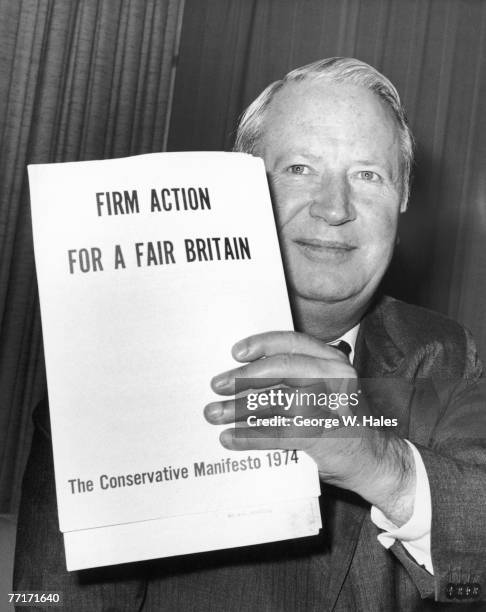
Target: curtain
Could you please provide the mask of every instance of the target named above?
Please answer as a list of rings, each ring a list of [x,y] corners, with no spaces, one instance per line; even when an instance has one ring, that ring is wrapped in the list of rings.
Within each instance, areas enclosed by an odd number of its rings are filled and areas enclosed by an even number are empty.
[[[231,149],[237,117],[251,100],[269,83],[280,78],[291,69],[318,59],[334,56],[353,56],[374,65],[394,82],[402,96],[417,143],[412,197],[408,213],[401,219],[400,244],[385,283],[386,290],[397,297],[447,314],[472,329],[482,353],[486,357],[486,187],[486,2],[479,0],[187,0],[185,10],[168,148],[175,150]]]
[[[33,408],[46,392],[46,386],[36,280],[34,267],[26,169],[27,164],[106,158],[165,150],[176,54],[184,0],[0,0],[0,293],[0,513],[14,512],[18,504],[19,487],[31,436],[30,417]]]

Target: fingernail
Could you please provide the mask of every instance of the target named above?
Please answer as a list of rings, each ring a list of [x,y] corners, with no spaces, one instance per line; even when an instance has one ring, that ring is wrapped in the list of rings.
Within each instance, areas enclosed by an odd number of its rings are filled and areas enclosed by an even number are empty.
[[[223,409],[221,405],[217,404],[210,404],[205,407],[205,412],[206,416],[210,419],[216,419],[222,416],[223,414]]]
[[[225,430],[220,435],[220,443],[226,448],[231,449],[232,447],[232,441],[233,437],[231,431]]]
[[[246,343],[238,343],[234,345],[233,352],[234,356],[238,359],[245,358],[248,354],[248,348],[246,344]]]
[[[212,379],[211,386],[215,389],[219,389],[225,387],[227,384],[227,378],[224,376],[220,376],[222,377],[217,376]]]

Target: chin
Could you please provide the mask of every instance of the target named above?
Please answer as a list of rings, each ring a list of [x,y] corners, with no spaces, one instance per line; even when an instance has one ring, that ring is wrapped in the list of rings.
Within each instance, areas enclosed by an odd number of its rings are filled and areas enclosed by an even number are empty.
[[[304,299],[332,303],[341,302],[352,298],[357,295],[365,288],[366,284],[365,280],[360,278],[356,278],[356,270],[354,270],[354,278],[351,270],[346,270],[332,271],[329,266],[320,266],[315,270],[313,265],[309,270],[309,266],[294,266],[287,267],[289,289],[294,296]]]
[[[326,284],[316,284],[300,283],[291,283],[291,291],[294,296],[304,299],[323,302],[330,304],[342,302],[356,297],[361,292],[356,287],[344,286],[342,284],[334,285],[330,283]]]

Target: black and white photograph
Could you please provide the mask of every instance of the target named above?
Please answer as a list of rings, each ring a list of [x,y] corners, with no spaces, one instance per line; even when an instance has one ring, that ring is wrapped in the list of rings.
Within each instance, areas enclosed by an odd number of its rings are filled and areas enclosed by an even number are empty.
[[[75,612],[475,612],[486,610],[486,173],[486,4],[482,0],[0,0],[0,612],[29,609]]]

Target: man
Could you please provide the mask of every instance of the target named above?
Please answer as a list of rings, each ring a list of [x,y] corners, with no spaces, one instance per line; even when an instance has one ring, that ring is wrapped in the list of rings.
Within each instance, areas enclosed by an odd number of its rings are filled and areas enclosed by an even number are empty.
[[[358,60],[333,58],[298,69],[265,90],[246,112],[239,126],[236,148],[263,157],[269,177],[297,332],[271,332],[239,341],[232,352],[242,366],[214,377],[212,387],[224,399],[205,408],[206,419],[214,424],[231,423],[235,417],[233,395],[235,378],[259,378],[293,384],[300,379],[346,379],[351,385],[358,377],[391,379],[382,413],[398,417],[398,433],[366,427],[361,436],[286,437],[278,429],[272,437],[253,437],[229,428],[220,435],[223,446],[238,450],[258,448],[303,448],[316,461],[323,485],[322,508],[324,527],[319,537],[107,569],[66,574],[61,537],[57,529],[47,413],[37,413],[38,428],[24,484],[16,568],[16,589],[64,590],[67,609],[79,610],[282,611],[424,610],[443,609],[443,602],[469,603],[483,599],[486,588],[486,468],[485,415],[478,381],[482,371],[470,334],[446,318],[379,295],[378,287],[392,256],[400,213],[406,210],[413,144],[396,89],[382,74]],[[352,348],[348,358],[332,344],[345,339]]]

